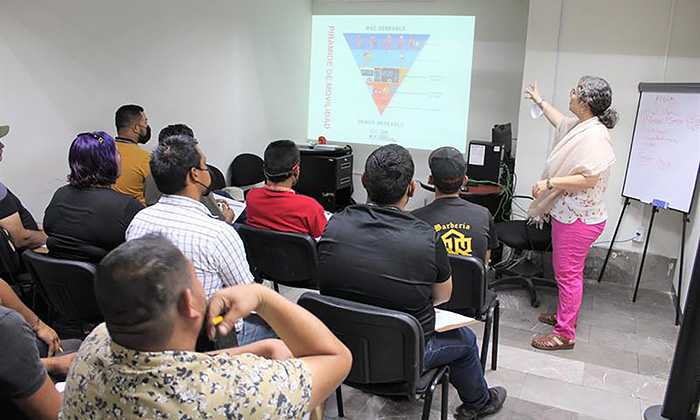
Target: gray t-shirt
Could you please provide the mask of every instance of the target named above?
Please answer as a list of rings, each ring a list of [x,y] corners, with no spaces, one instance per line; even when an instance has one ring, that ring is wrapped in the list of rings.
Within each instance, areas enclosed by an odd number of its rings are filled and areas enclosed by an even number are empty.
[[[498,240],[494,219],[486,208],[477,204],[469,202],[458,197],[446,197],[435,200],[427,206],[413,211],[413,215],[431,225],[443,242],[449,254],[478,257],[484,262],[486,251],[498,247]]]
[[[29,397],[38,391],[45,381],[46,373],[44,366],[40,359],[36,344],[36,338],[30,327],[20,314],[0,305],[0,354],[3,360],[0,364],[0,412],[2,418],[13,419],[22,419],[26,418],[11,400],[16,399],[21,399]]]

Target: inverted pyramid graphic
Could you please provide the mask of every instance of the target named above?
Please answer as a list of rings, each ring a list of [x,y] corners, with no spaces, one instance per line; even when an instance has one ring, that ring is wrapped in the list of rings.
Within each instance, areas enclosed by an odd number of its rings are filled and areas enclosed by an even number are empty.
[[[381,116],[388,106],[430,36],[426,34],[380,33],[343,33],[347,42],[379,112]]]

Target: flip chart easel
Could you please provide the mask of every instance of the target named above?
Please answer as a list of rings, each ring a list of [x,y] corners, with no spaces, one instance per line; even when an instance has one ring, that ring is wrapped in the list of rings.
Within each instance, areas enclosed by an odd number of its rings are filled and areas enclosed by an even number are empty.
[[[675,299],[676,313],[675,322],[678,326],[680,319],[680,295],[685,249],[685,240],[689,212],[692,207],[700,162],[700,83],[639,83],[639,99],[622,194],[625,199],[618,222],[598,279],[601,281],[625,212],[631,201],[635,200],[652,207],[651,214],[632,302],[636,302],[655,216],[661,209],[679,212],[682,216],[682,227],[679,268],[679,281]]]

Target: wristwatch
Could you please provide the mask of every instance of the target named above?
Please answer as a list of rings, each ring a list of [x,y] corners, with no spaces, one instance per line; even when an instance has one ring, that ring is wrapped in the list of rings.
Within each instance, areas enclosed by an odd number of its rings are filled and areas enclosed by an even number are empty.
[[[553,188],[552,184],[551,183],[551,178],[548,178],[546,181],[546,186],[548,190],[552,190]]]

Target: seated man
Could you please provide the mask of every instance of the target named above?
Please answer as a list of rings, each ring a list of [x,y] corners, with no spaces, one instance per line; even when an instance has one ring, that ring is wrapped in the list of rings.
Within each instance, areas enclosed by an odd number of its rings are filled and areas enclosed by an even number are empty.
[[[159,144],[166,138],[177,135],[182,135],[195,138],[193,130],[185,124],[173,124],[165,127],[159,132],[158,141]],[[146,179],[144,187],[144,194],[147,206],[155,204],[163,194],[158,189],[151,173]],[[213,214],[220,220],[226,220],[216,200],[211,192],[202,196],[202,202],[209,210]],[[226,222],[231,223],[232,219]]]
[[[295,143],[289,140],[278,140],[269,144],[264,153],[264,171],[266,178],[266,187],[249,190],[246,200],[247,221],[249,225],[278,231],[302,233],[317,238],[322,235],[327,223],[322,206],[315,200],[307,196],[296,194],[291,187],[297,183],[300,175],[300,153]]]
[[[151,129],[143,107],[131,104],[122,106],[115,112],[115,123],[117,131],[116,144],[122,160],[122,172],[113,187],[116,191],[132,196],[137,199],[145,206],[144,185],[150,173],[149,164],[149,152],[138,145],[147,143],[151,137]]]
[[[0,364],[0,416],[4,419],[57,419],[62,396],[56,389],[48,374],[66,375],[75,354],[66,355],[41,359],[37,348],[36,339],[31,327],[20,314],[11,309],[0,305],[0,352],[4,360]]]
[[[28,324],[36,338],[40,340],[41,344],[37,343],[41,354],[43,353],[48,356],[53,356],[61,351],[62,347],[62,343],[56,332],[42,321],[33,311],[26,306],[9,285],[4,280],[0,279],[0,304],[7,308],[15,311],[21,315]]]
[[[33,249],[45,244],[47,237],[43,231],[38,226],[35,220],[21,202],[4,184],[0,183],[0,228],[5,229],[8,233],[12,242],[19,252],[25,249]],[[9,133],[9,126],[0,126],[0,139]],[[0,141],[0,161],[2,161],[4,145]]]
[[[465,159],[461,152],[452,147],[441,147],[430,154],[428,161],[431,173],[427,182],[435,186],[435,200],[430,204],[424,207],[413,211],[413,215],[429,224],[439,236],[450,254],[468,256],[475,256],[483,260],[487,266],[490,261],[490,250],[498,247],[499,243],[494,221],[489,211],[485,207],[461,199],[459,195],[460,188],[467,183]]]
[[[440,333],[434,332],[435,318],[434,307],[449,300],[452,290],[451,271],[445,248],[436,236],[432,227],[403,210],[415,190],[413,162],[409,152],[401,146],[390,144],[375,150],[367,159],[362,181],[368,195],[368,203],[364,205],[353,205],[334,215],[319,243],[319,286],[322,294],[405,312],[415,317],[421,324],[425,340],[424,369],[446,365],[450,366],[450,383],[457,389],[462,403],[456,415],[456,419],[476,419],[500,410],[506,397],[506,390],[500,387],[488,389],[482,372],[475,335],[469,328],[464,327]]]
[[[298,419],[325,399],[344,379],[350,370],[351,356],[346,347],[314,316],[264,286],[258,285],[237,286],[219,291],[210,300],[208,310],[205,291],[195,277],[192,265],[179,250],[162,237],[151,235],[123,244],[108,255],[99,266],[96,285],[97,303],[106,320],[85,339],[67,379],[61,414],[62,419],[111,418],[169,418],[174,419],[219,418],[261,419],[265,418]],[[254,310],[274,328],[282,340],[267,340],[247,346],[206,354],[194,352],[196,339],[205,324],[211,338],[216,330],[226,335],[236,320]],[[216,328],[211,321],[221,314],[224,320]]]
[[[126,231],[126,241],[132,240],[151,233],[159,233],[169,239],[192,261],[198,278],[205,290],[207,297],[226,286],[253,283],[253,278],[248,265],[243,243],[235,230],[229,223],[217,219],[201,202],[202,196],[209,190],[212,180],[206,165],[206,158],[194,138],[187,136],[171,136],[163,140],[153,152],[150,161],[151,171],[158,188],[164,194],[156,204],[141,211],[135,216]],[[238,326],[238,343],[243,344],[274,336],[269,327],[254,317]],[[223,211],[229,221],[233,219],[233,211],[224,204]]]

